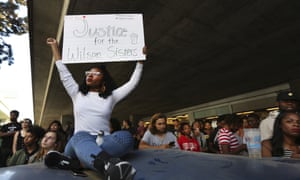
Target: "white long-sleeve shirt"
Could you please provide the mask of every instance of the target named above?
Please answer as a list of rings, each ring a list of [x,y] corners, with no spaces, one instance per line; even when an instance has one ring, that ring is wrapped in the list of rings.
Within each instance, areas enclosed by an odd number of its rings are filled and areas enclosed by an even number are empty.
[[[141,77],[143,66],[141,63],[137,63],[134,71],[129,81],[117,89],[113,90],[112,94],[105,99],[99,96],[97,92],[88,92],[85,96],[80,92],[78,83],[76,82],[67,68],[62,62],[61,60],[57,60],[56,64],[61,80],[67,92],[71,98],[73,103],[73,109],[75,125],[74,132],[83,131],[89,132],[90,134],[95,135],[101,130],[105,132],[105,134],[109,134],[110,130],[110,122],[111,114],[113,109],[116,104],[130,93],[137,85]]]
[[[268,116],[268,117],[261,121],[259,128],[260,130],[261,137],[261,141],[265,140],[270,139],[272,138],[273,134],[274,125],[276,117],[280,114],[279,113],[278,111],[271,111]]]

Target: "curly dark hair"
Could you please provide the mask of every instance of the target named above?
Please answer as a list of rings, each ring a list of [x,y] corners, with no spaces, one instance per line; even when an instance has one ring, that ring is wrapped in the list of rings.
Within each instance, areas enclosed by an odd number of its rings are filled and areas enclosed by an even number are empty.
[[[64,131],[63,128],[63,127],[60,121],[58,120],[55,120],[51,121],[51,122],[48,126],[47,130],[49,131],[50,130],[52,125],[55,124],[57,124],[58,128],[58,131]]]
[[[105,98],[106,98],[111,95],[113,90],[117,87],[115,82],[108,71],[107,70],[105,65],[103,64],[98,65],[100,66],[95,66],[88,69],[96,68],[100,70],[103,75],[103,84],[105,84],[105,91],[103,92],[99,92],[99,96]],[[89,86],[87,86],[86,81],[86,76],[85,76],[83,81],[81,85],[79,86],[79,90],[82,94],[86,95],[89,91]]]
[[[28,129],[27,133],[31,133],[36,139],[36,144],[38,145],[39,142],[43,137],[45,133],[45,130],[41,127],[37,125],[34,125]]]
[[[293,111],[281,111],[279,115],[277,116],[275,120],[274,127],[273,135],[271,139],[272,151],[272,156],[277,157],[283,156],[284,154],[284,146],[283,148],[284,137],[283,132],[281,127],[282,123],[282,120],[289,114],[294,113],[299,115],[300,117],[299,112]],[[296,139],[296,144],[300,145],[300,137]]]
[[[184,134],[185,134],[184,131],[184,126],[187,126],[185,125],[189,126],[191,125],[187,122],[183,122],[181,123],[180,124],[180,128],[179,128],[181,133]]]

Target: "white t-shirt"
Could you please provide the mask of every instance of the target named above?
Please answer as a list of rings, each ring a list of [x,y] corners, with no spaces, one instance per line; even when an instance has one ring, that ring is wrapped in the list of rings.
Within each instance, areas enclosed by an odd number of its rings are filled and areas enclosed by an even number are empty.
[[[152,146],[159,146],[165,144],[169,144],[171,142],[175,142],[175,146],[172,148],[179,148],[177,141],[177,139],[175,135],[171,132],[167,132],[164,137],[165,138],[160,138],[159,136],[155,135],[154,135],[148,130],[147,130],[144,135],[141,141],[143,141]]]

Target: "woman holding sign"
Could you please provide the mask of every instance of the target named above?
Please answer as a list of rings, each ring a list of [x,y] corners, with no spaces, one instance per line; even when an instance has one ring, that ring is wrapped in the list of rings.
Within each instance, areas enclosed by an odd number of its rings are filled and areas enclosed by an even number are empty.
[[[74,134],[67,144],[63,155],[57,152],[48,153],[45,163],[48,167],[55,167],[75,170],[80,168],[72,165],[76,164],[74,159],[78,159],[84,168],[95,169],[105,173],[107,179],[129,179],[134,176],[136,171],[129,162],[122,161],[118,158],[124,155],[133,149],[134,142],[131,134],[127,131],[118,131],[110,134],[110,120],[112,111],[115,105],[126,96],[137,86],[142,74],[143,64],[141,61],[137,62],[135,69],[129,81],[120,87],[117,88],[113,80],[103,64],[92,68],[85,72],[85,81],[80,86],[76,83],[66,66],[62,63],[57,41],[52,38],[48,38],[47,43],[51,48],[61,80],[67,92],[72,99],[73,105],[75,124],[75,129]],[[96,139],[100,137],[102,135],[102,139]],[[144,55],[146,49],[144,47]]]

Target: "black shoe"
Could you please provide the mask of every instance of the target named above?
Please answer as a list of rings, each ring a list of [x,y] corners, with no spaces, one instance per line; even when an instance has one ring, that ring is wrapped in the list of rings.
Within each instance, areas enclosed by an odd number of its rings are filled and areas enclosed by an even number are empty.
[[[120,158],[109,158],[105,155],[107,155],[107,153],[103,152],[98,155],[99,156],[94,156],[95,158],[94,163],[94,167],[100,172],[105,174],[105,179],[108,180],[132,180],[136,172],[136,169],[132,167],[132,166],[129,162],[125,161],[121,161]]]
[[[64,155],[57,151],[49,151],[46,156],[44,161],[46,166],[50,168],[55,168],[67,170],[78,170],[82,169],[78,160],[72,159]]]
[[[111,158],[105,165],[105,179],[108,180],[133,180],[133,178],[136,172],[136,169],[132,167],[132,166],[129,162],[125,161],[122,161],[118,158]]]

